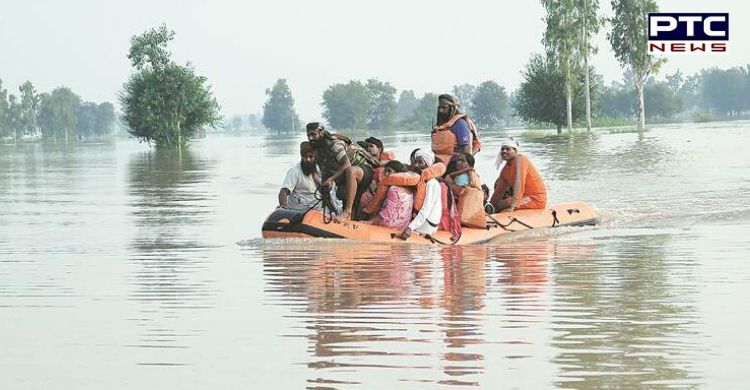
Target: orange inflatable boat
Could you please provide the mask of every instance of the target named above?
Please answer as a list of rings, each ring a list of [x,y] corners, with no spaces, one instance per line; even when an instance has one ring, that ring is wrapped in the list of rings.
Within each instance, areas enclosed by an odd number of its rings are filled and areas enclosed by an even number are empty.
[[[548,209],[532,210],[518,210],[511,212],[504,212],[488,215],[485,229],[464,227],[458,242],[452,243],[450,231],[438,231],[434,236],[424,237],[414,233],[406,242],[425,244],[452,244],[461,245],[485,243],[501,235],[533,229],[550,228],[566,226],[578,226],[595,225],[599,220],[598,214],[584,202],[568,202],[555,205]],[[396,236],[400,231],[359,221],[338,222],[325,215],[321,211],[313,210],[306,212],[302,210],[277,209],[265,221],[262,228],[263,238],[285,238],[289,237],[308,238],[314,237],[323,238],[340,238],[372,242],[390,242],[401,241]]]

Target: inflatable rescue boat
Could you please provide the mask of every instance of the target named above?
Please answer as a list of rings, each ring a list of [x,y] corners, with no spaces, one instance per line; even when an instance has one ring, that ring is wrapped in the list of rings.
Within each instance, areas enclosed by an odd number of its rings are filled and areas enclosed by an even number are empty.
[[[462,232],[458,240],[452,241],[450,232],[440,230],[432,236],[424,237],[414,232],[406,241],[410,243],[429,244],[452,244],[461,245],[485,243],[502,235],[534,229],[595,225],[599,220],[599,216],[590,206],[583,202],[568,202],[558,204],[546,209],[532,210],[518,210],[511,212],[501,212],[487,216],[485,228],[462,227]],[[263,224],[262,231],[263,238],[334,238],[373,242],[395,242],[402,241],[397,236],[401,231],[360,221],[351,221],[339,222],[317,210],[304,210],[276,209]]]

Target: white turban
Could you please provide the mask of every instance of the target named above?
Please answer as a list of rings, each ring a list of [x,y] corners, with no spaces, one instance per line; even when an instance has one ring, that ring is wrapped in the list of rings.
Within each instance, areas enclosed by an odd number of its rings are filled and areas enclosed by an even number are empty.
[[[415,153],[415,160],[419,158],[423,159],[427,165],[431,165],[434,163],[435,157],[434,153],[431,151],[427,149],[418,149]]]
[[[501,140],[501,144],[500,148],[506,146],[514,148],[517,152],[520,150],[520,146],[518,142],[512,137],[508,137]],[[502,159],[501,150],[499,150],[496,160],[496,168],[498,169],[506,162]]]
[[[504,146],[508,146],[514,148],[517,152],[520,148],[519,143],[512,137],[508,137],[501,140],[501,148]]]

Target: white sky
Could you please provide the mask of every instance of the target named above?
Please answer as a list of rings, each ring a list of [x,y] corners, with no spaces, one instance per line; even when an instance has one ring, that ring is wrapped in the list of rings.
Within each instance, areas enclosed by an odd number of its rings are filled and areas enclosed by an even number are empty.
[[[372,77],[391,82],[398,90],[413,89],[419,95],[426,92],[446,93],[453,85],[494,80],[511,92],[520,82],[520,73],[532,52],[541,52],[544,10],[539,1],[523,0],[408,1],[302,0],[247,1],[153,0],[112,1],[90,0],[0,0],[0,78],[10,93],[16,94],[21,83],[29,79],[41,93],[65,85],[88,101],[110,101],[118,105],[116,96],[131,70],[127,54],[131,36],[164,23],[177,34],[170,48],[178,63],[192,62],[199,73],[208,78],[225,115],[259,112],[266,98],[264,92],[279,78],[287,78],[295,98],[297,110],[304,121],[319,119],[322,92],[331,84],[356,79],[365,80]],[[672,56],[660,75],[680,69],[687,75],[712,65],[724,68],[750,64],[750,3],[740,0],[660,0],[661,12],[730,12],[730,52],[724,55]],[[602,32],[597,40],[599,52],[591,62],[608,81],[621,79],[622,73]],[[609,0],[599,1],[604,12],[610,14]]]

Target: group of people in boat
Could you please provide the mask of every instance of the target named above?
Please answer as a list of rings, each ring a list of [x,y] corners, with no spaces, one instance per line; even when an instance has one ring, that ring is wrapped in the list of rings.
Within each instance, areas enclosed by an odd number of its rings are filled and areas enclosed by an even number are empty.
[[[399,238],[406,239],[414,232],[427,236],[441,230],[460,232],[461,226],[485,228],[485,213],[522,209],[541,209],[546,207],[546,189],[542,178],[527,156],[520,153],[519,143],[511,137],[502,140],[497,160],[506,162],[495,183],[492,194],[474,169],[475,156],[482,148],[476,128],[468,116],[461,112],[458,98],[449,94],[439,95],[436,124],[431,131],[431,148],[419,148],[412,151],[408,163],[396,160],[395,155],[385,150],[382,141],[374,137],[356,142],[343,135],[328,132],[322,123],[314,122],[306,124],[307,141],[300,143],[301,161],[289,169],[278,195],[279,207],[299,209],[328,208],[338,221],[355,220],[366,220],[371,223],[400,230]]]

